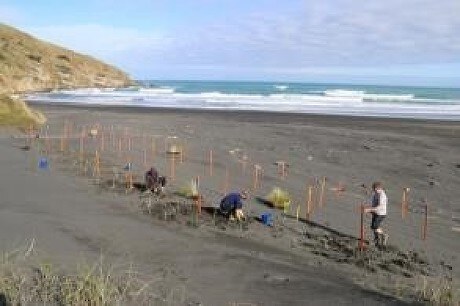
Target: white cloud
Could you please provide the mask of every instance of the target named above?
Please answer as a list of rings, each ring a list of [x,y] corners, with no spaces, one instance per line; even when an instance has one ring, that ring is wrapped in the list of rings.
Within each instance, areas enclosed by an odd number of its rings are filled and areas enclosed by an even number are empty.
[[[175,33],[173,47],[166,55],[166,60],[176,63],[187,63],[209,65],[223,64],[234,65],[296,67],[331,65],[377,65],[405,63],[434,63],[460,60],[460,19],[457,14],[460,10],[460,0],[408,0],[366,1],[342,0],[340,1],[310,1],[299,11],[287,11],[283,13],[263,12],[246,16],[239,16],[205,28],[187,29],[187,33]]]
[[[265,73],[275,75],[304,75],[315,72],[327,74],[336,72],[326,67],[337,67],[341,71],[347,71],[347,67],[380,67],[391,70],[389,66],[460,62],[460,0],[369,0],[365,1],[347,0],[317,0],[311,1],[293,0],[290,6],[278,5],[260,9],[260,11],[229,15],[226,19],[203,25],[188,24],[182,28],[169,28],[166,32],[158,33],[135,29],[93,24],[28,28],[29,32],[42,38],[111,62],[139,76],[158,75],[158,71],[166,71],[169,66],[179,72],[181,67],[190,73],[205,73],[220,70],[220,76],[237,67],[241,71],[258,70],[260,75]],[[353,71],[366,74],[366,69]]]
[[[136,57],[138,53],[147,50],[158,50],[167,46],[166,41],[160,34],[156,33],[145,32],[130,28],[124,28],[95,24],[85,24],[81,25],[57,26],[36,27],[26,28],[28,32],[44,40],[49,41],[62,46],[103,59],[125,66],[125,62],[129,56]]]

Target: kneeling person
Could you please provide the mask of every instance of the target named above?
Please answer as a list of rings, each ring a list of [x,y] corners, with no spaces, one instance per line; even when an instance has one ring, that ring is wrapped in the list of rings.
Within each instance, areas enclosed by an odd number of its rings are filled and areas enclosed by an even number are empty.
[[[242,208],[243,208],[243,200],[247,199],[248,195],[247,191],[244,190],[238,193],[229,193],[221,200],[220,205],[220,210],[221,214],[228,218],[232,219],[236,218],[237,220],[241,220],[245,218]]]
[[[158,172],[155,167],[151,167],[151,169],[145,173],[145,181],[147,190],[149,190],[155,193],[160,193],[164,191],[164,188],[166,184],[166,178],[162,176],[159,176]]]

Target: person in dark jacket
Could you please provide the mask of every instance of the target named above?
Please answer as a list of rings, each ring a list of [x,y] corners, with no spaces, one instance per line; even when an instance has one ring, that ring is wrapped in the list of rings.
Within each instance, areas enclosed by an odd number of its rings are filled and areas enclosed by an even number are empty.
[[[149,190],[155,193],[159,193],[164,191],[164,188],[166,184],[166,178],[162,176],[159,176],[157,169],[154,167],[152,167],[146,172],[145,177],[145,181],[147,190]]]
[[[244,190],[240,192],[229,193],[221,200],[220,205],[220,210],[221,214],[233,220],[235,217],[237,220],[241,220],[245,218],[242,208],[243,208],[243,200],[247,199],[248,195],[247,191]]]

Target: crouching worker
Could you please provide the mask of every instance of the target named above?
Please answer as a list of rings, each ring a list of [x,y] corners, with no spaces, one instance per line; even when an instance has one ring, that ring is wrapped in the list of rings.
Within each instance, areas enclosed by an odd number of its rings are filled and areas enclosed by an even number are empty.
[[[221,200],[220,205],[220,213],[231,220],[237,219],[239,221],[246,219],[243,212],[243,200],[247,199],[248,195],[247,191],[244,190],[238,193],[229,193]]]
[[[149,171],[147,171],[145,175],[145,179],[146,189],[158,194],[163,192],[166,184],[166,178],[163,176],[159,176],[158,172],[155,167],[151,167]]]
[[[364,212],[372,214],[371,228],[374,234],[374,238],[375,246],[380,247],[386,245],[389,236],[383,232],[383,230],[381,226],[387,214],[387,204],[388,200],[382,184],[383,183],[378,182],[374,182],[372,186],[373,192],[371,202],[371,206],[366,208],[365,208]]]

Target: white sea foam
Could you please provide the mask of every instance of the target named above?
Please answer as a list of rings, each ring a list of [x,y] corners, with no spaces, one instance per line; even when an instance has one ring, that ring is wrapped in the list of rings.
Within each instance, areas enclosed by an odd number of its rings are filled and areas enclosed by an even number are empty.
[[[354,98],[358,98],[364,101],[409,101],[414,99],[414,95],[412,94],[397,95],[389,94],[375,94],[367,93],[364,91],[357,91],[338,89],[332,90],[327,90],[322,93],[326,96],[335,97]]]
[[[175,89],[170,87],[160,87],[156,88],[141,88],[140,87],[139,92],[144,93],[161,94],[170,94],[175,92]]]
[[[334,89],[332,90],[327,90],[323,92],[325,96],[342,97],[363,97],[361,96],[365,94],[365,91],[358,91],[346,90],[338,89]]]
[[[284,91],[288,89],[290,87],[286,85],[275,85],[274,88],[280,91]]]
[[[412,95],[369,94],[364,91],[332,90],[314,94],[297,94],[279,93],[266,95],[258,94],[231,94],[215,91],[196,93],[189,93],[177,92],[173,87],[159,87],[157,88],[142,88],[122,90],[81,89],[31,94],[26,97],[27,100],[51,103],[55,102],[64,103],[73,103],[99,105],[120,105],[150,107],[188,108],[201,109],[253,110],[302,113],[349,115],[390,117],[460,120],[460,101],[450,100],[417,99]]]

